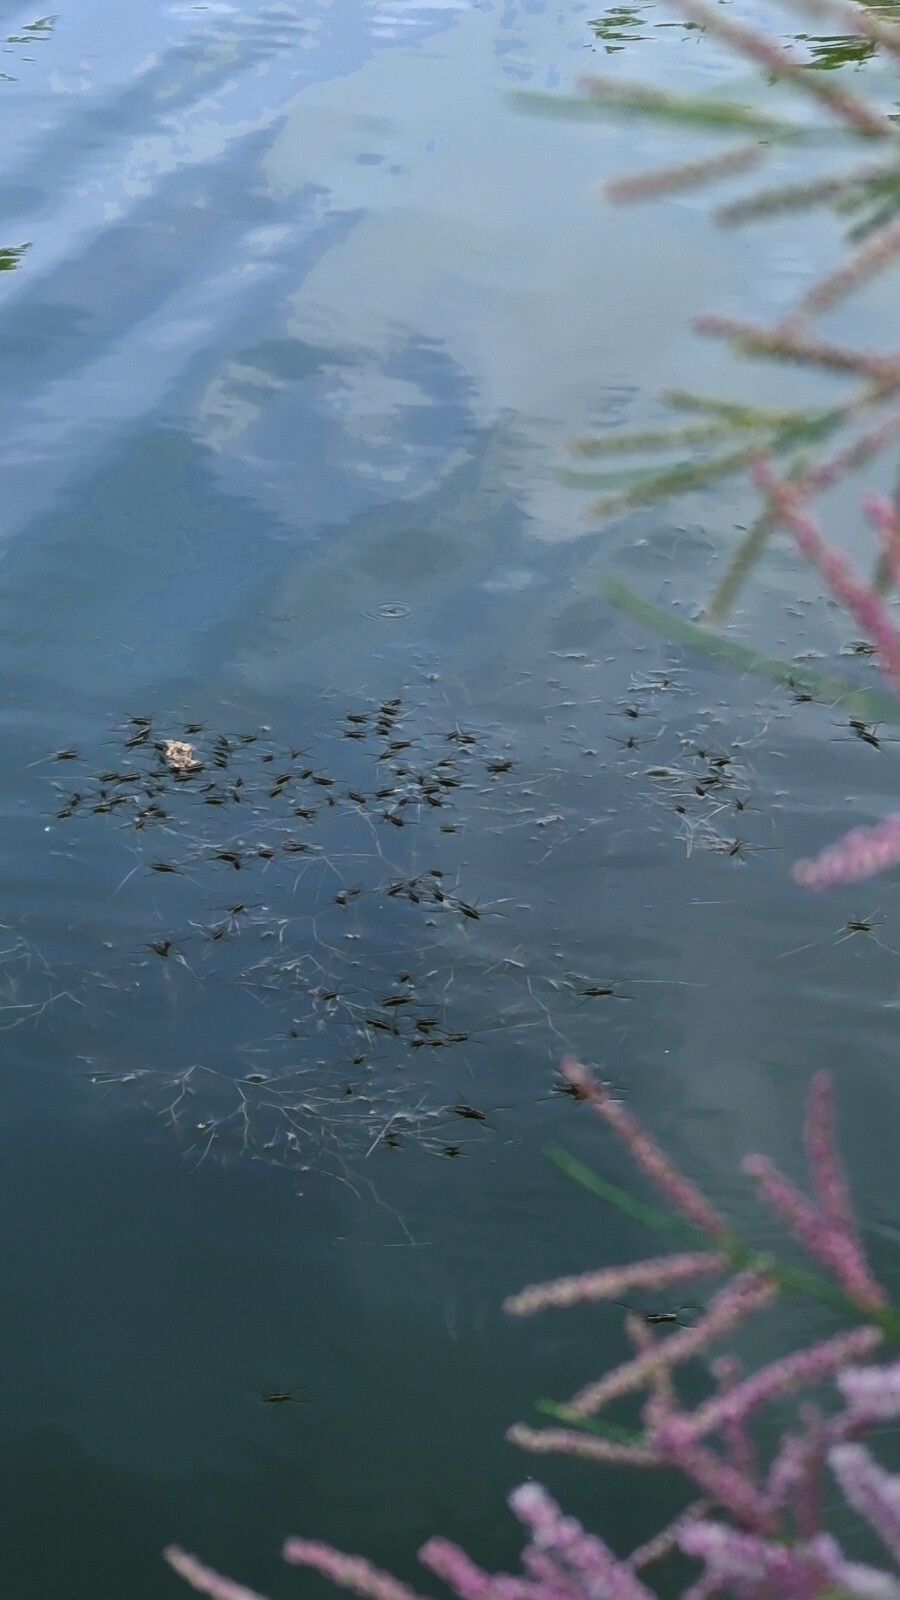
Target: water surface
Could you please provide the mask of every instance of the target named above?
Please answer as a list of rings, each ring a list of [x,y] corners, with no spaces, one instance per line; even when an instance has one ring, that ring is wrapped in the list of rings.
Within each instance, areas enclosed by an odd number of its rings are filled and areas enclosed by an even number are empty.
[[[276,1597],[310,1581],[280,1570],[278,1545],[289,1531],[331,1538],[410,1575],[418,1542],[443,1530],[488,1565],[512,1560],[517,1538],[501,1497],[531,1467],[502,1438],[540,1395],[564,1396],[624,1347],[619,1310],[516,1327],[501,1317],[502,1294],[542,1275],[630,1257],[647,1239],[569,1184],[542,1153],[559,1140],[620,1182],[629,1168],[555,1082],[566,1048],[596,1064],[737,1217],[755,1227],[736,1163],[755,1144],[796,1168],[798,1110],[811,1068],[833,1066],[870,1245],[889,1280],[893,1271],[894,1026],[900,942],[891,886],[814,903],[788,884],[792,857],[890,802],[894,752],[855,740],[839,707],[806,703],[670,645],[610,608],[600,584],[613,571],[651,600],[688,609],[709,588],[741,509],[736,491],[628,517],[598,534],[552,474],[571,435],[645,419],[665,381],[720,381],[721,357],[690,344],[685,322],[700,306],[791,291],[815,259],[780,256],[776,230],[765,287],[749,279],[746,245],[714,235],[693,203],[613,217],[591,194],[602,176],[659,153],[659,133],[531,119],[510,98],[516,87],[568,90],[584,67],[657,59],[660,17],[545,5],[158,5],[129,11],[94,0],[42,20],[7,7],[1,195],[9,261],[0,308],[4,541],[0,588],[5,750],[2,991],[5,1199],[1,1536],[19,1600],[177,1593],[158,1551],[173,1538]],[[775,604],[798,585],[793,564],[776,551],[739,626],[766,648],[837,656],[853,631],[834,611]],[[612,1481],[598,1498],[623,1551],[657,1526],[674,1490]],[[552,1462],[544,1475],[577,1511],[596,1517],[598,1479]],[[690,33],[666,34],[666,70],[697,74]],[[845,920],[881,909],[872,933],[846,937]],[[873,669],[850,657],[838,665],[865,685]],[[275,1388],[297,1393],[279,1409],[259,1398]]]

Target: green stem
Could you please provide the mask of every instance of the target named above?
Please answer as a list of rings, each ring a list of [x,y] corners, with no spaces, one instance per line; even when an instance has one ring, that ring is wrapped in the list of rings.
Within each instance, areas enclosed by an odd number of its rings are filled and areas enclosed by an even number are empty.
[[[672,641],[724,662],[740,671],[764,678],[774,683],[805,691],[826,702],[837,703],[850,713],[868,722],[900,723],[900,703],[887,692],[855,689],[844,680],[825,676],[777,658],[768,657],[643,599],[618,578],[608,577],[602,581],[601,594],[617,609]]]

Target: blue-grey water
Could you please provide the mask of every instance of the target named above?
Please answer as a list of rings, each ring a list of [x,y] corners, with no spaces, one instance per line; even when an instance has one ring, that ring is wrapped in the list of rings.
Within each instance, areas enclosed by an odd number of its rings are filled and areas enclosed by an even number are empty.
[[[517,1538],[502,1498],[534,1465],[502,1440],[542,1395],[564,1397],[623,1350],[620,1311],[510,1325],[499,1302],[525,1281],[643,1252],[647,1236],[566,1180],[543,1153],[559,1141],[620,1183],[631,1170],[554,1077],[567,1048],[595,1064],[738,1220],[758,1228],[737,1164],[755,1146],[799,1171],[798,1115],[810,1071],[832,1066],[868,1242],[889,1282],[894,1268],[900,927],[892,883],[812,901],[789,883],[791,859],[890,804],[897,770],[888,728],[877,746],[855,739],[839,706],[812,704],[675,645],[613,609],[601,590],[608,575],[689,615],[708,592],[748,505],[733,489],[593,527],[555,473],[572,435],[647,420],[665,383],[723,384],[725,359],[691,341],[687,319],[705,305],[767,309],[790,298],[834,243],[818,222],[797,243],[787,223],[755,243],[714,233],[701,202],[614,214],[593,193],[601,178],[665,150],[660,130],[566,123],[522,114],[514,90],[569,90],[585,68],[699,74],[695,37],[648,7],[596,14],[586,5],[348,0],[204,5],[63,0],[52,19],[4,5],[0,353],[2,791],[0,1229],[4,1590],[19,1600],[154,1600],[182,1592],[159,1553],[173,1539],[274,1597],[311,1586],[277,1559],[286,1533],[326,1537],[412,1576],[417,1544],[441,1530],[489,1566],[513,1560]],[[839,655],[854,633],[780,550],[757,577],[737,631],[776,654],[817,651],[862,686],[875,681],[868,661]],[[547,1461],[543,1477],[624,1551],[655,1528],[673,1492]],[[873,915],[872,932],[846,935],[848,918]]]

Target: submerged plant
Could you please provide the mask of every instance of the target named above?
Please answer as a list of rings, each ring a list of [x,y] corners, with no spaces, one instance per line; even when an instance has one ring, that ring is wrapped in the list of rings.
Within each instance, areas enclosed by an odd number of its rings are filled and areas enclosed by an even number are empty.
[[[860,1440],[880,1423],[900,1417],[900,1359],[871,1364],[878,1347],[900,1341],[900,1320],[866,1260],[834,1138],[830,1081],[824,1073],[813,1078],[808,1100],[805,1137],[813,1199],[806,1196],[759,1154],[746,1158],[743,1168],[818,1270],[803,1272],[742,1245],[713,1204],[670,1160],[603,1084],[573,1057],[563,1063],[561,1072],[579,1100],[592,1104],[658,1190],[668,1209],[654,1214],[623,1196],[629,1210],[682,1237],[675,1252],[526,1288],[506,1303],[514,1316],[621,1297],[637,1289],[670,1289],[707,1276],[721,1281],[696,1325],[658,1336],[649,1318],[630,1312],[625,1325],[634,1350],[630,1359],[552,1410],[566,1426],[537,1429],[519,1423],[509,1439],[532,1452],[569,1454],[617,1467],[676,1468],[694,1493],[681,1514],[627,1557],[563,1513],[542,1486],[530,1480],[513,1491],[509,1504],[527,1532],[519,1574],[486,1573],[457,1545],[439,1536],[428,1540],[418,1555],[461,1600],[655,1600],[643,1573],[675,1550],[701,1564],[703,1570],[683,1593],[683,1600],[733,1594],[740,1600],[900,1600],[900,1476],[888,1474]],[[788,1292],[799,1291],[827,1299],[851,1315],[854,1325],[746,1372],[735,1357],[715,1353],[723,1337]],[[314,1569],[367,1600],[420,1600],[413,1589],[366,1561],[307,1538],[289,1538],[283,1550],[288,1563]],[[825,1507],[831,1481],[879,1539],[897,1570],[887,1571],[850,1560],[826,1526]],[[259,1600],[179,1547],[169,1547],[165,1559],[196,1589],[219,1600]],[[767,1456],[755,1427],[768,1404],[785,1402],[831,1383],[840,1402],[826,1411],[805,1398]],[[708,1359],[710,1391],[697,1405],[684,1405],[676,1388],[680,1368],[699,1357]],[[597,1420],[599,1413],[629,1395],[642,1398],[640,1432]],[[616,1201],[618,1193],[599,1179],[596,1186]]]

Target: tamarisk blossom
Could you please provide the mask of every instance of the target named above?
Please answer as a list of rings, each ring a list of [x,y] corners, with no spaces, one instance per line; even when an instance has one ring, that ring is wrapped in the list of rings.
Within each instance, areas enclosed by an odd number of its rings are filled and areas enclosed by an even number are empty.
[[[872,1277],[856,1240],[830,1220],[782,1175],[765,1156],[751,1155],[744,1159],[743,1170],[757,1181],[761,1191],[770,1206],[787,1224],[813,1259],[823,1264],[831,1272],[846,1295],[864,1311],[873,1311],[885,1303],[884,1293]]]
[[[900,435],[900,412],[894,410],[883,420],[853,440],[846,447],[808,469],[796,481],[795,488],[805,496],[821,492],[832,487],[846,476],[863,468]],[[844,414],[847,421],[871,402],[872,396],[865,396],[846,407]],[[882,399],[888,391],[888,384],[881,385],[875,398]],[[899,385],[893,381],[890,387],[895,388]]]
[[[895,1561],[900,1566],[900,1478],[883,1471],[863,1445],[846,1443],[837,1446],[829,1453],[829,1463],[847,1501],[875,1530]]]
[[[797,1237],[809,1255],[830,1271],[845,1294],[864,1312],[873,1312],[886,1304],[886,1296],[867,1264],[850,1207],[849,1194],[834,1139],[830,1077],[822,1072],[813,1078],[807,1101],[805,1138],[809,1168],[819,1205],[814,1204],[762,1155],[746,1156],[742,1169],[756,1179],[767,1202]]]
[[[824,1420],[817,1408],[807,1405],[801,1408],[801,1417],[806,1425],[803,1434],[788,1432],[783,1436],[767,1476],[766,1493],[771,1502],[782,1513],[790,1513],[797,1536],[809,1539],[822,1529],[822,1489],[823,1469],[828,1450],[847,1426],[846,1418]]]
[[[778,1526],[776,1509],[769,1499],[744,1473],[713,1450],[697,1442],[691,1436],[688,1415],[675,1414],[660,1418],[648,1434],[653,1446],[668,1464],[677,1468],[715,1502],[723,1507],[739,1524],[756,1532],[775,1534]]]
[[[503,1574],[489,1574],[475,1564],[467,1554],[453,1542],[441,1537],[432,1537],[419,1551],[419,1560],[446,1582],[462,1600],[533,1600],[542,1593],[542,1586],[529,1579]],[[548,1570],[545,1574],[547,1585],[546,1600],[569,1600],[569,1586],[556,1574]],[[299,1541],[291,1541],[293,1546]]]
[[[540,1550],[549,1554],[580,1582],[583,1593],[588,1596],[602,1595],[605,1600],[654,1600],[653,1596],[628,1565],[618,1560],[603,1541],[594,1535],[587,1534],[575,1518],[563,1516],[558,1506],[541,1486],[535,1483],[526,1483],[513,1491],[509,1502],[514,1512],[529,1529],[533,1543]]]
[[[564,1580],[559,1568],[550,1555],[530,1544],[522,1551],[522,1566],[533,1578],[546,1588],[542,1592],[556,1596],[562,1595],[567,1600],[583,1600],[582,1592],[578,1583],[574,1579]]]
[[[691,1524],[705,1517],[711,1508],[708,1500],[700,1499],[694,1501],[666,1527],[632,1552],[627,1562],[636,1572],[659,1561],[672,1550],[678,1547],[682,1533]]]
[[[900,1600],[900,1585],[884,1572],[846,1561],[835,1540],[826,1535],[819,1535],[805,1543],[788,1545],[736,1530],[720,1523],[699,1521],[685,1529],[679,1542],[684,1553],[707,1563],[704,1577],[689,1593],[693,1595],[712,1594],[724,1589],[747,1600],[815,1600],[835,1591],[864,1600]]]
[[[896,354],[884,356],[847,347],[814,336],[805,332],[768,328],[720,313],[704,313],[694,320],[695,330],[701,334],[727,338],[746,354],[771,357],[834,371],[854,374],[889,388],[900,382],[900,358]]]
[[[607,1464],[640,1467],[653,1467],[661,1464],[661,1457],[644,1444],[630,1444],[610,1438],[588,1434],[575,1429],[555,1428],[538,1429],[519,1423],[509,1428],[506,1435],[508,1441],[535,1454],[563,1454]]]
[[[882,672],[894,692],[900,696],[900,636],[883,601],[873,590],[858,577],[847,558],[827,544],[816,519],[796,486],[777,477],[768,461],[761,458],[756,462],[752,475],[757,486],[766,497],[773,520],[791,532],[801,550],[818,570],[833,595],[851,614],[874,646]]]
[[[593,1415],[610,1401],[644,1388],[652,1378],[704,1351],[711,1342],[733,1328],[752,1312],[770,1304],[777,1294],[776,1284],[762,1272],[737,1273],[711,1300],[705,1314],[694,1326],[680,1329],[659,1343],[653,1343],[635,1357],[586,1387],[575,1396],[565,1409],[568,1415],[581,1418]]]
[[[530,1286],[505,1300],[503,1308],[507,1313],[523,1316],[548,1308],[568,1308],[578,1303],[614,1299],[636,1288],[656,1290],[669,1287],[700,1276],[722,1272],[727,1268],[728,1258],[720,1253],[708,1252],[693,1252],[648,1259],[618,1267],[606,1268]]]
[[[895,504],[883,495],[871,493],[864,499],[863,508],[872,525],[886,544],[892,546],[900,542],[900,515]]]
[[[757,1475],[756,1450],[748,1429],[746,1416],[725,1416],[721,1429],[727,1457],[731,1464],[753,1481]],[[730,1393],[742,1379],[743,1366],[734,1355],[721,1356],[711,1363],[711,1372],[716,1381],[720,1395]]]
[[[678,11],[720,39],[737,53],[779,77],[795,84],[858,132],[871,137],[896,138],[895,130],[890,120],[867,103],[821,74],[811,74],[805,61],[795,52],[752,26],[739,22],[703,0],[679,0]]]
[[[881,551],[874,582],[876,588],[900,587],[900,515],[894,502],[877,493],[870,493],[863,501],[864,512],[877,533]]]
[[[656,1600],[629,1564],[618,1559],[601,1538],[588,1534],[576,1519],[563,1516],[558,1506],[540,1485],[528,1483],[514,1490],[508,1503],[529,1532],[530,1540],[521,1559],[527,1576],[486,1573],[452,1542],[435,1536],[418,1551],[421,1562],[441,1577],[461,1600],[599,1600]],[[367,1600],[419,1600],[414,1591],[360,1557],[347,1556],[325,1544],[301,1538],[289,1538],[284,1547],[284,1559],[292,1564],[310,1567]],[[175,1567],[193,1582],[198,1573],[207,1581],[208,1570],[191,1558]],[[215,1600],[245,1600],[242,1594],[206,1587]]]
[[[648,200],[685,191],[698,186],[739,174],[761,163],[766,157],[767,151],[759,143],[737,146],[727,151],[696,161],[671,166],[604,182],[602,191],[606,198],[615,203],[629,203]]]
[[[816,890],[860,881],[896,866],[900,861],[900,813],[891,813],[878,823],[853,829],[814,858],[798,860],[792,867],[792,876],[800,886]]]
[[[162,1554],[169,1566],[189,1583],[197,1592],[208,1595],[214,1600],[266,1600],[259,1593],[229,1579],[203,1563],[195,1556],[174,1545],[169,1545]]]
[[[832,308],[887,266],[900,250],[900,222],[895,220],[876,231],[832,273],[818,281],[799,302],[787,319],[779,325],[783,328],[798,328],[805,318],[822,314]]]
[[[714,214],[718,222],[727,226],[739,225],[762,216],[773,216],[783,212],[795,213],[802,208],[808,208],[833,200],[846,193],[859,191],[867,184],[897,178],[898,170],[896,160],[855,165],[842,175],[824,177],[757,191],[749,196],[717,208]],[[868,16],[854,5],[853,13]]]
[[[414,1589],[380,1569],[363,1557],[345,1554],[322,1542],[295,1537],[287,1540],[283,1548],[283,1558],[287,1563],[309,1567],[322,1573],[337,1585],[369,1600],[423,1600]]]
[[[622,1105],[574,1056],[566,1056],[560,1064],[560,1075],[571,1085],[579,1099],[589,1101],[626,1146],[639,1165],[676,1209],[697,1229],[712,1236],[715,1241],[725,1241],[728,1232],[726,1224],[700,1190],[681,1173]]]
[[[674,1548],[703,1564],[703,1572],[682,1594],[682,1600],[712,1600],[723,1592],[744,1600],[900,1600],[898,1575],[849,1561],[822,1525],[822,1467],[829,1465],[849,1505],[865,1519],[900,1566],[900,1478],[886,1473],[858,1443],[860,1434],[881,1420],[900,1416],[900,1361],[883,1367],[854,1364],[871,1355],[882,1329],[866,1324],[789,1354],[746,1376],[733,1356],[712,1364],[718,1390],[691,1410],[681,1408],[673,1379],[676,1366],[706,1350],[711,1341],[776,1292],[777,1271],[724,1239],[714,1261],[750,1260],[751,1269],[736,1273],[715,1295],[698,1325],[663,1338],[637,1316],[626,1323],[636,1356],[576,1398],[586,1414],[595,1404],[644,1388],[643,1435],[515,1428],[509,1437],[537,1452],[558,1450],[615,1465],[675,1467],[703,1496],[624,1559],[561,1510],[542,1487],[530,1481],[512,1492],[510,1506],[529,1532],[518,1573],[488,1573],[452,1541],[434,1536],[420,1548],[420,1561],[448,1584],[458,1600],[655,1600],[638,1573]],[[829,1079],[820,1073],[810,1087],[805,1134],[815,1205],[765,1163],[763,1190],[805,1246],[864,1309],[879,1310],[884,1298],[862,1255],[844,1175],[836,1153]],[[362,1558],[310,1539],[292,1537],[284,1546],[285,1561],[317,1571],[364,1600],[423,1600],[416,1590]],[[748,1425],[770,1401],[782,1402],[802,1385],[817,1384],[833,1376],[846,1408],[827,1417],[810,1403],[798,1407],[801,1429],[784,1433],[767,1472],[757,1467]],[[707,1204],[630,1117],[613,1125],[645,1169],[696,1220]],[[222,1575],[177,1546],[164,1552],[169,1565],[209,1600],[263,1600],[257,1593]],[[712,1251],[634,1264],[634,1287],[677,1263],[676,1276],[708,1264]],[[547,1304],[572,1304],[570,1278],[560,1301],[558,1284],[529,1289],[510,1303],[520,1314]],[[569,1060],[564,1068],[583,1101],[602,1102],[603,1093],[584,1066]],[[585,1276],[606,1289],[627,1267]]]
[[[881,1341],[880,1330],[864,1325],[774,1361],[724,1393],[713,1397],[696,1408],[683,1423],[683,1436],[698,1439],[720,1430],[730,1423],[744,1420],[767,1403],[784,1397],[801,1387],[812,1385],[837,1372],[848,1363],[870,1354]]]
[[[900,1416],[900,1362],[886,1367],[849,1367],[837,1375],[836,1382],[848,1406],[851,1418],[867,1424],[878,1421],[892,1420]]]
[[[837,1148],[832,1081],[829,1073],[821,1071],[813,1076],[808,1089],[804,1127],[804,1142],[811,1181],[820,1208],[831,1223],[861,1249],[847,1181]],[[884,1297],[876,1284],[880,1304]]]

